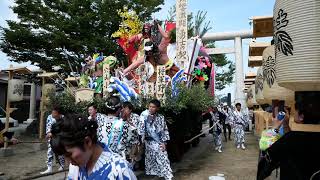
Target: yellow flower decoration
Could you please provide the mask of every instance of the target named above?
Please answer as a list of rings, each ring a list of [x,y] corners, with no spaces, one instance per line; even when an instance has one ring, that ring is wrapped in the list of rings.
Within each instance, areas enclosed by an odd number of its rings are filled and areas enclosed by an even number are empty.
[[[112,34],[112,37],[116,37],[123,38],[127,39],[132,36],[140,33],[143,26],[143,24],[141,20],[139,18],[135,11],[128,11],[128,8],[124,6],[123,10],[118,10],[118,14],[122,19],[122,21],[118,30]]]

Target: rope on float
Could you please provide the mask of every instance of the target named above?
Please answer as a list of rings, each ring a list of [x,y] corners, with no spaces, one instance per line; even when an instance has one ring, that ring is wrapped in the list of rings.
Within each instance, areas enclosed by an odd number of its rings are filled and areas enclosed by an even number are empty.
[[[191,142],[202,135],[214,128],[217,124],[219,122],[215,122],[211,127],[207,129],[202,131],[201,133],[186,141],[183,143],[190,143]]]

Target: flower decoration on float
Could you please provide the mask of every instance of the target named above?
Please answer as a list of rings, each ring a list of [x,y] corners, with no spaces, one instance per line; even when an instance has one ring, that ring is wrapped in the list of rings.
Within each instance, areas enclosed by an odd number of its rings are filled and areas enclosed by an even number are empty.
[[[195,68],[193,72],[193,77],[194,75],[196,80],[197,79],[199,81],[208,81],[209,79],[208,74],[207,76],[207,72],[211,67],[212,65],[209,59],[209,57],[203,56],[199,56],[197,59]]]

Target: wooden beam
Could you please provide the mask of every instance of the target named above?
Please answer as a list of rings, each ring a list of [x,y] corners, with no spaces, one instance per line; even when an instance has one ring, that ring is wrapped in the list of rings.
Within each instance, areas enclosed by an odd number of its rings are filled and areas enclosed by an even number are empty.
[[[252,18],[253,24],[253,36],[254,38],[261,37],[269,37],[273,36],[273,16],[256,16]]]
[[[246,72],[245,79],[255,79],[256,77],[256,73],[251,72],[248,72],[247,74]]]
[[[24,67],[16,67],[10,66],[9,68],[1,70],[3,71],[12,72],[14,74],[16,73],[21,74],[30,74],[32,73],[28,68]]]
[[[248,66],[251,67],[257,67],[262,66],[262,60],[263,60],[262,56],[249,56],[248,61]]]
[[[249,45],[249,56],[262,56],[263,52],[265,48],[271,45],[271,43],[263,42],[251,42]]]
[[[234,53],[235,51],[235,49],[233,48],[210,48],[206,49],[206,52],[211,55],[216,54],[227,54]]]

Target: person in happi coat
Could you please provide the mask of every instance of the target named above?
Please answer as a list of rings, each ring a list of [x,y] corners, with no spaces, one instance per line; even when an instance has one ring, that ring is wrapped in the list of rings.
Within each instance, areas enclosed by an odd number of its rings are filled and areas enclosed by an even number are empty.
[[[96,121],[98,125],[99,124],[104,124],[104,123],[106,116],[105,114],[98,113],[97,110],[97,106],[93,103],[92,103],[87,106],[88,113],[89,115],[88,120],[92,121]],[[69,167],[68,178],[71,179],[78,179],[78,175],[79,169],[78,167],[73,165],[70,162]],[[98,134],[98,138],[100,136],[104,136],[102,134]],[[102,132],[101,130],[100,133]]]
[[[90,121],[84,116],[73,114],[66,114],[63,119],[52,126],[52,138],[50,143],[54,152],[65,157],[74,166],[78,166],[79,170],[77,176],[79,180],[136,180],[136,177],[128,165],[127,161],[117,154],[109,150],[108,146],[98,141],[97,130],[98,126],[96,121]],[[67,178],[71,179],[73,178],[69,177]]]
[[[246,115],[242,110],[241,112],[241,105],[240,103],[236,103],[236,108],[234,112],[233,113],[233,123],[235,139],[235,144],[237,148],[237,149],[242,148],[244,151],[245,147],[245,128],[249,120],[248,119]]]
[[[139,162],[142,159],[143,151],[144,153],[143,148],[142,137],[144,130],[144,121],[142,121],[141,122],[140,117],[138,114],[131,112],[134,110],[134,106],[129,102],[124,102],[123,104],[122,102],[121,118],[127,122],[128,122],[131,127],[132,128],[136,130],[138,134],[138,140],[137,144],[134,144],[131,149],[129,155],[130,156],[126,158],[131,162],[133,168],[135,169],[135,165],[139,165],[135,163]]]
[[[225,118],[223,125],[223,130],[226,143],[227,141],[227,129],[228,131],[228,139],[231,140],[231,130],[232,116],[230,111],[232,110],[228,107],[227,103],[225,103],[223,104],[222,113],[224,114]]]
[[[52,150],[50,142],[51,140],[52,135],[51,131],[52,125],[56,123],[58,121],[63,117],[62,113],[62,109],[59,107],[57,106],[53,108],[51,113],[52,114],[47,117],[46,126],[46,138],[48,141],[47,160],[47,170],[40,172],[40,174],[44,174],[51,173],[52,171],[54,155],[54,153]],[[60,166],[59,171],[63,170],[64,169],[65,161],[63,156],[56,156],[58,162]]]
[[[221,113],[219,112],[217,107],[212,107],[212,111],[210,111],[211,118],[211,122],[212,120],[214,126],[213,129],[213,135],[215,150],[217,150],[220,154],[222,151],[222,131],[221,118]]]
[[[141,113],[140,117],[143,122],[144,120],[145,129],[143,137],[145,144],[145,170],[147,175],[153,175],[164,178],[167,180],[171,180],[173,177],[172,170],[170,166],[170,163],[166,149],[167,141],[171,140],[170,139],[168,130],[164,116],[158,113],[160,106],[160,101],[155,99],[155,100],[150,101],[148,110]]]
[[[107,108],[109,108],[109,112],[107,118],[112,118],[112,121],[110,121],[105,124],[106,136],[105,141],[108,146],[113,152],[117,153],[123,157],[126,158],[130,153],[132,146],[133,146],[139,143],[138,134],[137,129],[133,127],[125,120],[119,117],[119,115],[121,111],[121,103],[119,98],[117,97],[112,97],[110,98],[112,99],[107,102]]]

